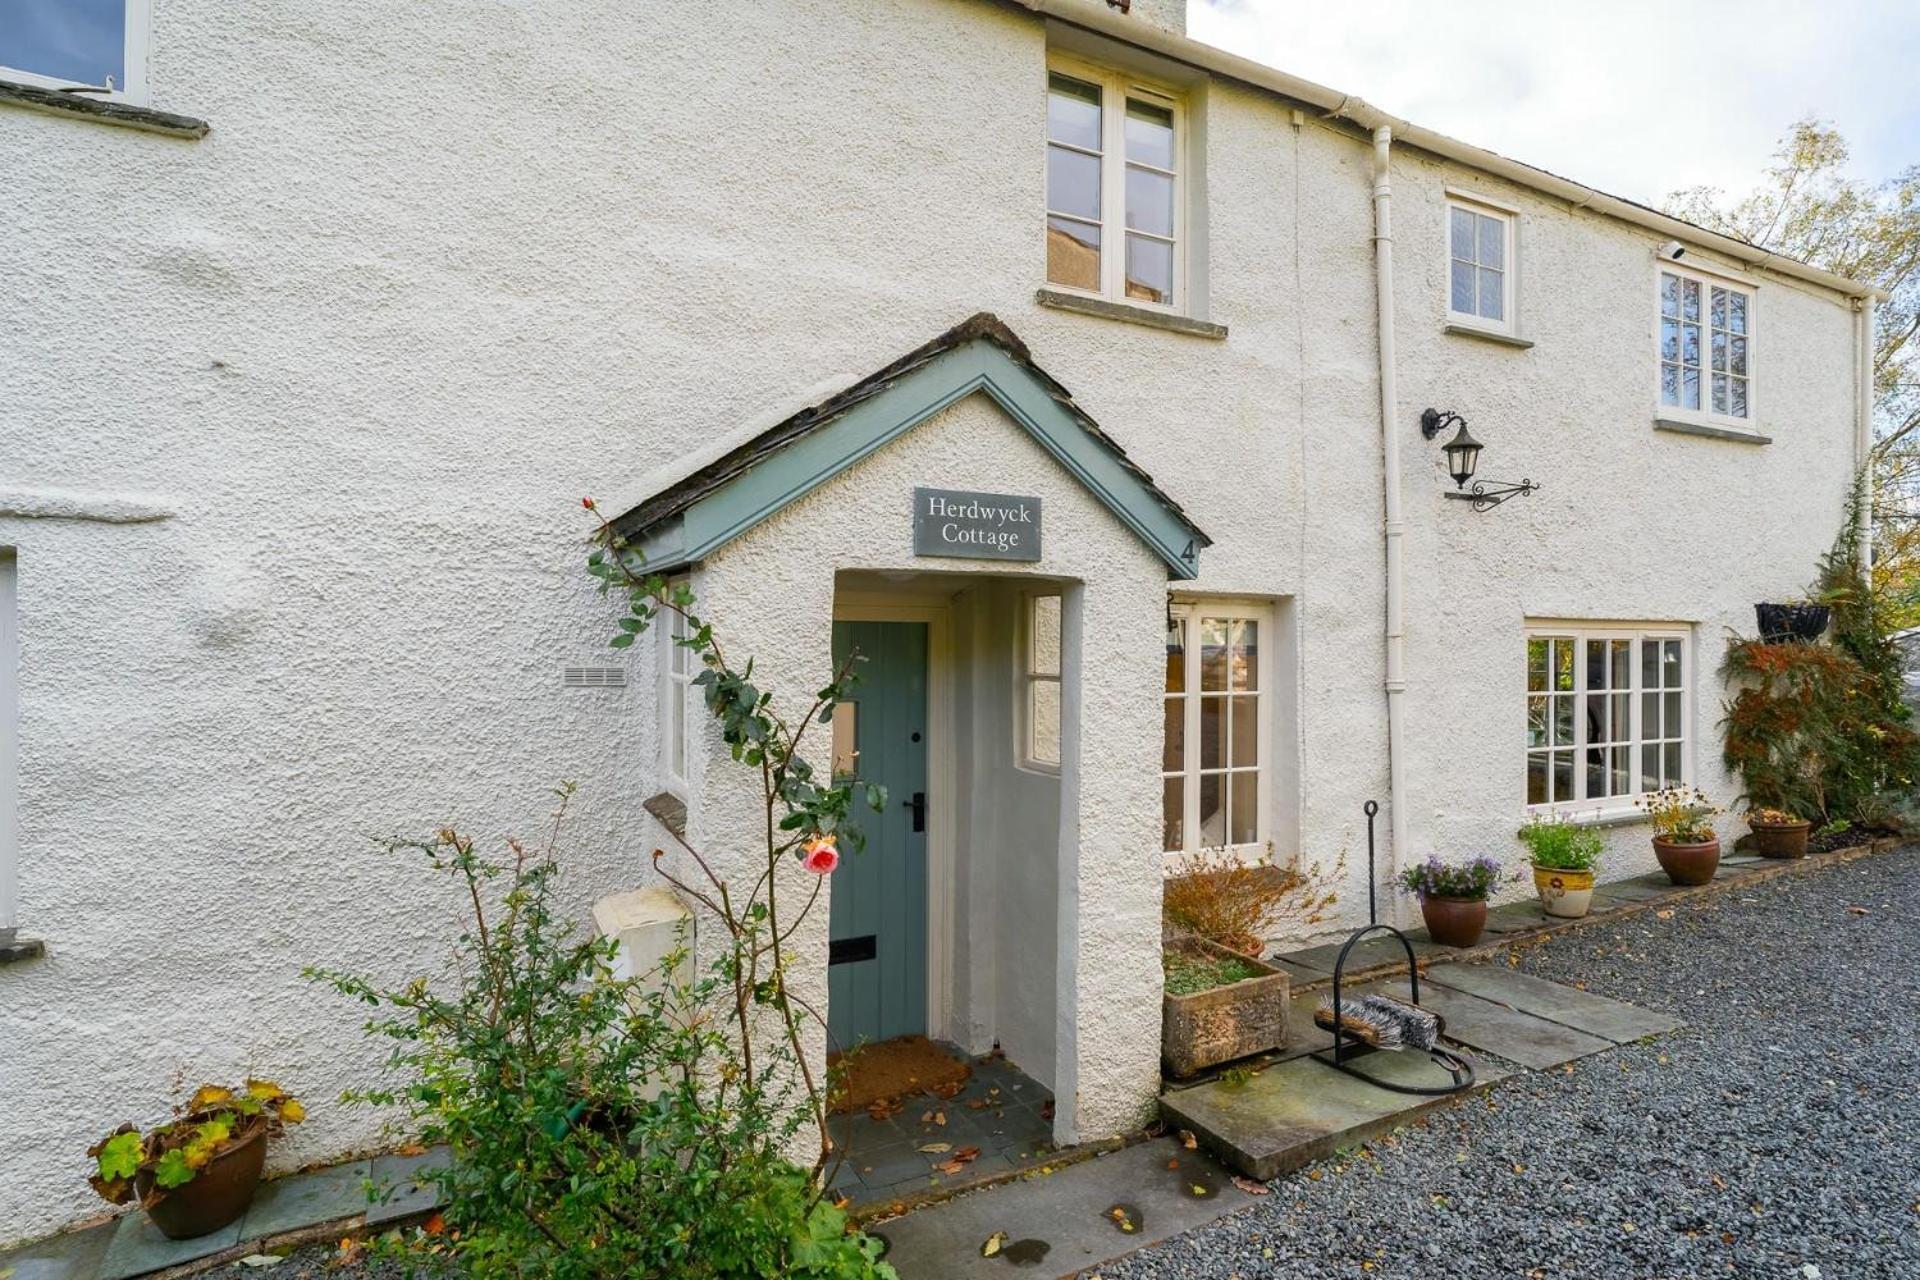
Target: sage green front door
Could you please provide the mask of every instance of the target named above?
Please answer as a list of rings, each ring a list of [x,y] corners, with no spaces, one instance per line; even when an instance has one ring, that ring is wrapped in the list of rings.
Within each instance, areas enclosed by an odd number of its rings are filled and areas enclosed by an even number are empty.
[[[927,674],[928,628],[926,623],[836,622],[832,632],[836,670],[855,649],[867,660],[857,665],[850,709],[840,711],[851,723],[851,762],[841,741],[836,769],[850,765],[857,780],[884,785],[887,806],[877,814],[857,794],[854,818],[866,836],[864,850],[845,854],[831,881],[828,1029],[834,1046],[844,1052],[858,1043],[926,1032],[927,938],[926,836],[928,821],[927,772]]]

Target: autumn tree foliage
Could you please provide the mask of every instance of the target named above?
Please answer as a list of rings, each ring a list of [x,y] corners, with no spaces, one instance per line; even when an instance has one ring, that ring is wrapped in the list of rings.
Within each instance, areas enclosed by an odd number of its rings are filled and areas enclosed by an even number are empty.
[[[1866,181],[1850,174],[1851,153],[1844,137],[1829,125],[1811,118],[1798,121],[1783,139],[1761,185],[1737,197],[1715,188],[1696,187],[1671,194],[1665,210],[1702,226],[1877,287],[1887,296],[1877,304],[1874,361],[1874,445],[1871,460],[1875,568],[1872,582],[1896,626],[1920,625],[1920,165],[1911,165],[1883,181]]]

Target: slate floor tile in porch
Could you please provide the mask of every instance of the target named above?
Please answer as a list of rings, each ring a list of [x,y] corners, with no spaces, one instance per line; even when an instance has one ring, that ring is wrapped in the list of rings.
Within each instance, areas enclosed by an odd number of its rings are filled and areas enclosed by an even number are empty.
[[[1003,1058],[974,1059],[972,1074],[956,1097],[944,1100],[926,1094],[902,1098],[903,1110],[882,1120],[862,1111],[835,1117],[831,1127],[835,1142],[848,1156],[830,1184],[856,1207],[943,1191],[1043,1164],[1052,1149],[1052,1097],[1044,1088]],[[978,1148],[978,1155],[957,1172],[944,1174],[937,1167],[967,1148]]]

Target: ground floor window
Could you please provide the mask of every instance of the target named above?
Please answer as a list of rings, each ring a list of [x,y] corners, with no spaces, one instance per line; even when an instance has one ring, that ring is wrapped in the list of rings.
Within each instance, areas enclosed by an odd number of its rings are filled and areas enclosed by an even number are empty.
[[[1023,649],[1020,756],[1023,767],[1049,772],[1058,770],[1061,763],[1061,656],[1062,634],[1061,596],[1054,594],[1026,596],[1022,633]]]
[[[1163,849],[1169,853],[1262,847],[1268,837],[1271,611],[1263,606],[1199,601],[1174,604],[1169,610],[1165,662],[1163,768]]]
[[[1689,635],[1683,630],[1636,626],[1542,625],[1529,626],[1526,635],[1526,803],[1533,807],[1599,802],[1624,802],[1638,795],[1691,781],[1691,725],[1687,703]]]

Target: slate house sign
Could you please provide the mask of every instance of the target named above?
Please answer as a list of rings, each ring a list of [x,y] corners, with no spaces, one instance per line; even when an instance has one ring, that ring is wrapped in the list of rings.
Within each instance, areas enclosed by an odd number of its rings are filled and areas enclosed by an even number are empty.
[[[913,534],[915,555],[1037,562],[1041,558],[1042,500],[1037,497],[918,487],[914,492]]]

